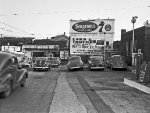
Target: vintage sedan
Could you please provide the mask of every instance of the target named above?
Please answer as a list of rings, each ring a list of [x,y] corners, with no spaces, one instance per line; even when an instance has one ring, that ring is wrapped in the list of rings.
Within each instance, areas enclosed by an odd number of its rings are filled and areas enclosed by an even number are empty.
[[[90,70],[97,69],[104,70],[105,67],[104,62],[104,56],[102,55],[98,55],[100,56],[93,56],[89,57],[88,64],[88,66]]]
[[[33,68],[34,72],[36,70],[45,70],[49,71],[51,66],[50,62],[48,57],[37,57],[34,63],[33,64]]]
[[[83,71],[84,65],[84,64],[80,56],[71,56],[69,59],[67,66],[68,70],[70,71],[74,69],[82,69]]]
[[[51,67],[55,67],[58,68],[60,64],[60,58],[58,57],[51,57],[50,59]]]
[[[113,55],[110,57],[109,58],[107,61],[107,67],[109,67],[111,69],[125,69],[126,71],[127,67],[127,64],[125,60],[124,56],[118,55]]]
[[[28,73],[26,69],[22,69],[21,65],[18,62],[18,60],[16,56],[10,53],[0,52],[0,96],[6,98],[4,97],[8,97],[11,94],[12,90],[13,89],[18,86],[24,87],[26,83],[26,78],[28,77]]]
[[[50,63],[51,63],[51,67],[54,67],[58,68],[59,66],[59,62],[56,60],[51,60]]]

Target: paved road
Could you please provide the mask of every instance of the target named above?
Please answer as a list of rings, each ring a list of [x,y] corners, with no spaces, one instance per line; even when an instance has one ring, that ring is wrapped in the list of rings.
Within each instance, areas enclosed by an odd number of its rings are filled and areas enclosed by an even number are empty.
[[[29,78],[27,81],[27,86],[24,88],[16,88],[13,92],[8,98],[4,99],[0,99],[0,113],[150,113],[150,95],[128,86],[123,83],[123,78],[128,75],[129,71],[117,71],[119,70],[114,71],[107,69],[104,71],[90,71],[87,69],[81,70],[77,70],[69,72],[65,66],[61,66],[60,68],[54,68],[48,72],[45,71],[29,72]]]
[[[47,72],[41,71],[33,72],[29,72],[29,77],[27,81],[27,84],[25,88],[18,87],[17,89],[13,90],[12,94],[7,98],[5,99],[1,99],[0,97],[0,113],[48,113],[49,111],[49,106],[54,95],[54,89],[56,85],[57,80],[59,75],[59,70],[54,70]]]

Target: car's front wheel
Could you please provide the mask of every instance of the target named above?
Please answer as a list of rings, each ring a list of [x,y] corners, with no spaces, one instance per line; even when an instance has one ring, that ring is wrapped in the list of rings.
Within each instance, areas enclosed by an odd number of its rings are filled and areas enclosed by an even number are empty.
[[[9,80],[7,83],[6,90],[1,93],[0,95],[2,98],[6,98],[7,97],[11,94],[12,90],[12,82]]]

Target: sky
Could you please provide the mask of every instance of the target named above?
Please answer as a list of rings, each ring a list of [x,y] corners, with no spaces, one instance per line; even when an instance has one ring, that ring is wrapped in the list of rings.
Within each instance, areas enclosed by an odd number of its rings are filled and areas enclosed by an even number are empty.
[[[79,20],[98,19],[106,19],[110,18],[111,19],[115,19],[115,27],[114,25],[115,30],[114,41],[122,39],[121,38],[121,29],[125,29],[129,31],[133,29],[133,25],[131,22],[132,17],[134,16],[138,16],[138,17],[135,24],[135,29],[143,26],[145,21],[149,20],[150,23],[150,0],[0,0],[0,31],[1,37],[4,36],[13,36],[17,37],[22,36],[26,36],[38,38],[49,38],[54,36],[63,34],[65,32],[67,36],[69,36],[70,28],[70,21],[71,19],[75,20]]]

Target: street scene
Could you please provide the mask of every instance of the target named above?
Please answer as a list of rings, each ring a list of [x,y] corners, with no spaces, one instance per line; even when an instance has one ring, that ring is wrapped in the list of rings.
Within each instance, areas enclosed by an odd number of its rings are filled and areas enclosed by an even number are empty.
[[[61,1],[55,0],[32,0],[28,1],[22,0],[0,0],[0,113],[150,113],[150,30],[150,1],[146,0],[127,0],[123,1],[101,0],[78,0],[74,1],[70,0]]]
[[[95,70],[97,71],[90,71],[87,67],[83,70],[76,70],[69,72],[64,65],[57,68],[52,68],[50,72],[40,71],[29,71],[29,76],[26,83],[26,87],[23,88],[19,87],[14,90],[10,96],[4,99],[0,99],[0,112],[3,113],[121,113],[149,113],[150,109],[149,106],[150,102],[150,98],[149,94],[143,92],[127,85],[123,83],[123,78],[129,75],[130,71],[114,70],[107,69],[104,71]]]

